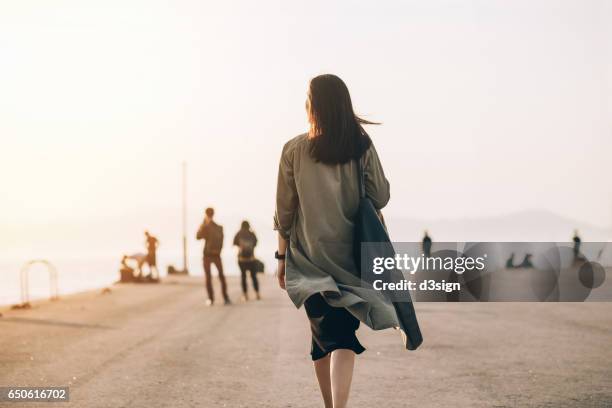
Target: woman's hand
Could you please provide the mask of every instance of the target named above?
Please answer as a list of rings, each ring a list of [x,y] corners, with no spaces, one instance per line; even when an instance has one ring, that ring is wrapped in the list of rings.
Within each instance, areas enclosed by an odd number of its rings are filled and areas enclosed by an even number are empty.
[[[281,289],[286,290],[285,273],[285,260],[278,260],[278,264],[277,275],[279,285]]]
[[[279,230],[278,237],[278,246],[277,257],[278,261],[277,276],[279,285],[281,289],[286,290],[285,271],[286,264],[284,258],[287,251],[288,242],[283,237]],[[278,259],[278,254],[283,254],[282,259]]]

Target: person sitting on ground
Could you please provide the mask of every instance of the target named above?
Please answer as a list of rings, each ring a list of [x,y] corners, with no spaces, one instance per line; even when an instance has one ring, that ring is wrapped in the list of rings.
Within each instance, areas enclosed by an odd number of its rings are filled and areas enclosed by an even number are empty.
[[[515,268],[514,261],[515,254],[513,253],[511,253],[509,258],[506,261],[506,268]]]
[[[135,261],[137,266],[136,269],[138,273],[135,278],[141,279],[142,277],[142,268],[143,266],[146,262],[147,258],[146,254],[140,253],[135,253],[137,254],[128,255],[124,255],[123,259],[122,260],[122,265],[126,265],[127,267],[127,261],[129,260],[133,260]]]
[[[130,281],[133,279],[134,275],[134,268],[130,267],[127,263],[128,259],[128,255],[123,255],[121,262],[120,274],[122,282],[123,281]]]
[[[523,260],[519,266],[521,268],[533,268],[533,265],[531,261],[532,254],[526,253]]]
[[[234,237],[233,245],[239,247],[238,258],[238,262],[241,273],[241,285],[243,294],[242,298],[244,302],[248,300],[247,280],[247,270],[250,274],[257,301],[261,299],[259,290],[259,286],[257,276],[256,259],[254,253],[255,246],[257,245],[257,238],[250,228],[249,222],[245,220],[241,223],[241,228]]]

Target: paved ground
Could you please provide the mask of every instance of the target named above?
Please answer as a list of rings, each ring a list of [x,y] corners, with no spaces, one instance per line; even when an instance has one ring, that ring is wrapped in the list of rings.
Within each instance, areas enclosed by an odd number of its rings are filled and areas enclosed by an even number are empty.
[[[263,284],[264,301],[205,308],[203,288],[199,279],[185,278],[153,286],[117,285],[110,294],[91,293],[72,296],[25,311],[1,311],[0,326],[0,386],[71,386],[71,403],[52,406],[93,407],[320,407],[318,392],[309,359],[309,330],[303,311],[296,311],[270,277]],[[368,350],[358,358],[351,403],[352,407],[612,407],[612,303],[558,303],[554,304],[508,303],[467,304],[420,303],[416,306],[424,335],[425,343],[416,353],[401,350],[399,335],[393,331],[374,332],[363,327],[358,335]],[[237,300],[238,281],[230,280],[233,298]]]

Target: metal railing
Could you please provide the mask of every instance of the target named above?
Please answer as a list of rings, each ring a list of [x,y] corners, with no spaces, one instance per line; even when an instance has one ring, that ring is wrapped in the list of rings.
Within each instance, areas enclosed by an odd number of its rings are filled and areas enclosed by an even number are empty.
[[[17,306],[20,308],[26,308],[30,307],[29,277],[29,271],[31,266],[37,264],[41,264],[46,266],[49,273],[50,293],[50,299],[55,300],[59,299],[58,290],[58,275],[57,270],[53,264],[47,260],[41,259],[39,260],[32,260],[28,262],[22,267],[20,272],[21,288],[21,305]]]

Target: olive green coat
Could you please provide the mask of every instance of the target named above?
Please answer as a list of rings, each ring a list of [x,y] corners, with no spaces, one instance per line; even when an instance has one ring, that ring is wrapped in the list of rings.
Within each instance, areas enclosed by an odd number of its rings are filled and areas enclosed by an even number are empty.
[[[286,286],[288,294],[298,309],[308,297],[318,292],[322,294],[329,304],[336,307],[344,307],[358,319],[373,329],[381,329],[399,326],[393,305],[378,292],[362,287],[353,257],[353,241],[354,219],[359,203],[358,164],[354,161],[345,164],[329,165],[315,162],[309,153],[308,138],[305,134],[292,139],[284,146],[280,160],[276,201],[275,228],[289,243],[286,264]],[[377,209],[383,208],[390,199],[390,190],[375,148],[371,146],[364,156],[365,191]]]

